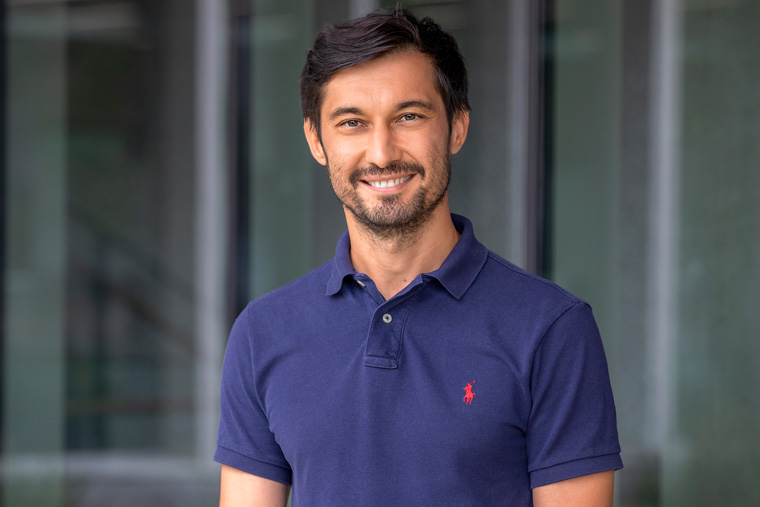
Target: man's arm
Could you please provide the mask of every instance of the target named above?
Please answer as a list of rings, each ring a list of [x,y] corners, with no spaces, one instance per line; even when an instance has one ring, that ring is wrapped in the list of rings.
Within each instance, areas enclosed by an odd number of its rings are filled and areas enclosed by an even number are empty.
[[[558,482],[538,487],[533,489],[533,495],[534,507],[613,507],[614,471],[607,471]]]
[[[222,464],[221,476],[220,507],[285,507],[289,496],[290,486],[271,480],[253,475]]]

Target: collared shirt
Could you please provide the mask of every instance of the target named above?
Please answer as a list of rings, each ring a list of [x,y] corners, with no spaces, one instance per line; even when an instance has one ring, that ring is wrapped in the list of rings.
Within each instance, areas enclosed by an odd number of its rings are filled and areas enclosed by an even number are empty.
[[[451,215],[461,237],[439,270],[417,276],[405,289],[386,301],[368,276],[354,271],[349,258],[350,240],[346,233],[339,242],[334,259],[303,277],[250,303],[234,324],[223,369],[220,428],[215,460],[250,473],[293,485],[293,506],[530,506],[533,487],[593,473],[621,468],[613,399],[602,345],[589,305],[552,283],[533,276],[492,253],[476,240],[469,220]]]

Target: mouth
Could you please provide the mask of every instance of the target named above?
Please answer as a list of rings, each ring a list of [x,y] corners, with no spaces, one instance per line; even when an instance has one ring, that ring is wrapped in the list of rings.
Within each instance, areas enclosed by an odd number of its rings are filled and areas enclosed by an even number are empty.
[[[401,177],[392,179],[376,180],[361,180],[366,184],[374,188],[379,189],[384,189],[396,187],[410,180],[413,175],[408,175]]]

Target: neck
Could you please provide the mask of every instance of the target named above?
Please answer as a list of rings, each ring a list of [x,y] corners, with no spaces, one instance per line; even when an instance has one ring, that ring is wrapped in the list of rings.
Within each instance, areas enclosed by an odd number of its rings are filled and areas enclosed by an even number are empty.
[[[379,238],[355,221],[350,211],[345,210],[351,243],[350,257],[355,270],[367,274],[374,282],[378,290],[387,300],[402,290],[419,274],[434,271],[440,267],[459,239],[459,235],[451,220],[447,199],[445,198],[431,215],[428,222],[412,235],[407,237]]]

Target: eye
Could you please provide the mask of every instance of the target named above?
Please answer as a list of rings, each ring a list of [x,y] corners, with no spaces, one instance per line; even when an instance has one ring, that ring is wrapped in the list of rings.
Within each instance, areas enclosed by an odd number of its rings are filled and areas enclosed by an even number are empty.
[[[419,114],[413,113],[406,113],[401,116],[401,121],[408,122],[414,121],[420,118]]]
[[[349,119],[342,122],[341,122],[340,126],[346,127],[350,129],[354,129],[360,126],[362,124],[357,120],[353,119]]]

